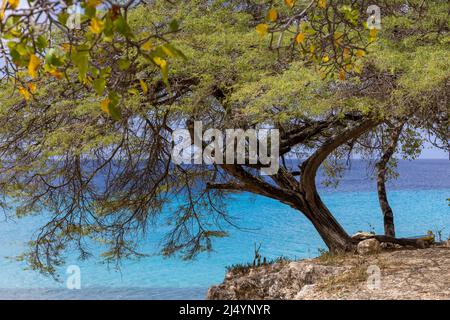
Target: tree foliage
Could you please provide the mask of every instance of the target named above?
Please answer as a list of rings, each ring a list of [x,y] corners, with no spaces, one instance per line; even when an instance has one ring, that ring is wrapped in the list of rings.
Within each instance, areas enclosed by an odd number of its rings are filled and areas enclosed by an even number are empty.
[[[98,96],[103,97],[101,109],[117,121],[120,117],[119,102],[135,92],[141,82],[141,87],[150,82],[160,79],[167,84],[169,60],[175,57],[183,57],[182,53],[169,42],[170,36],[180,28],[177,20],[165,15],[160,15],[155,20],[134,29],[130,28],[129,12],[146,2],[132,0],[124,2],[96,0],[68,1],[52,0],[17,1],[3,0],[0,29],[1,31],[2,75],[10,81],[14,81],[15,87],[25,100],[29,101],[36,92],[41,78],[51,81],[65,82],[69,86],[77,85],[92,89]],[[150,78],[141,77],[137,72],[143,68],[159,70],[159,75],[155,74]],[[159,2],[159,6],[167,5],[172,6],[169,2]],[[122,84],[123,80],[128,82],[127,91]]]
[[[192,0],[175,2],[161,1],[119,4],[104,3],[83,12],[83,29],[75,31],[50,29],[50,20],[38,20],[47,36],[45,45],[35,47],[39,37],[18,34],[2,42],[5,60],[0,111],[0,187],[6,196],[17,201],[17,215],[50,212],[48,223],[41,228],[26,257],[35,268],[52,273],[67,246],[75,246],[84,257],[88,254],[87,238],[107,245],[105,259],[116,259],[136,255],[136,236],[150,227],[169,206],[170,216],[165,216],[170,226],[162,251],[166,256],[179,252],[187,259],[212,248],[212,238],[225,236],[224,223],[234,223],[226,213],[224,200],[230,191],[247,191],[278,200],[299,210],[311,221],[331,249],[352,249],[353,242],[322,202],[316,190],[315,177],[320,165],[337,178],[343,160],[355,153],[380,158],[391,140],[386,137],[390,127],[403,123],[399,146],[406,157],[415,156],[429,133],[437,146],[448,149],[449,37],[448,1],[375,1],[382,11],[382,28],[376,32],[366,26],[366,1],[315,1]],[[190,127],[200,119],[205,128],[276,128],[280,130],[280,158],[282,165],[277,175],[262,178],[257,169],[262,165],[179,166],[171,163],[172,131],[179,127]],[[7,4],[2,29],[12,22],[30,27],[31,14]],[[25,14],[15,19],[7,10],[21,10]],[[287,159],[295,157],[300,166],[294,168]],[[35,0],[33,8],[37,11],[43,2]],[[60,71],[63,79],[54,76]]]

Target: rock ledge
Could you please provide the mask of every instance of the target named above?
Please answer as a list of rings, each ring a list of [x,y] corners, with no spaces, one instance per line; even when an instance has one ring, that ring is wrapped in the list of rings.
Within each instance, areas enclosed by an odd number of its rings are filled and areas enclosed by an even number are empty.
[[[421,299],[450,299],[450,273],[447,268],[450,264],[450,248],[445,246],[434,247],[416,250],[395,250],[378,252],[380,248],[375,243],[375,254],[364,251],[363,254],[351,254],[340,256],[323,256],[318,258],[291,262],[285,261],[257,267],[230,270],[227,274],[223,283],[212,287],[208,290],[207,299],[235,300],[252,299]],[[369,284],[369,276],[373,274],[373,270],[380,270],[378,285],[374,287]]]

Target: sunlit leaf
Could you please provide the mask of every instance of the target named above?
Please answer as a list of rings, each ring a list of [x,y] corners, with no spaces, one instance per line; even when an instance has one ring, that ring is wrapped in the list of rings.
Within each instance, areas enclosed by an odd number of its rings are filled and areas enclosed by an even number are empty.
[[[303,43],[305,39],[306,36],[305,33],[301,32],[299,33],[298,33],[295,39],[295,40],[297,43],[298,44]]]
[[[267,35],[269,26],[267,24],[261,23],[263,24],[258,24],[256,27],[256,31],[261,37],[265,37],[263,36]]]
[[[30,83],[27,85],[31,93],[35,93],[37,88],[36,84],[34,83]]]
[[[32,54],[31,56],[30,54],[30,58],[28,66],[28,74],[29,74],[31,78],[35,78],[37,76],[37,72],[41,63],[41,61],[36,55]]]
[[[164,83],[166,83],[167,86],[168,84],[168,64],[166,60],[159,57],[157,57],[153,58],[154,63],[160,67],[161,73]]]
[[[104,26],[104,22],[97,18],[93,18],[91,21],[90,28],[91,32],[95,33],[96,34],[100,34],[103,30]]]
[[[141,79],[140,81],[140,85],[142,90],[144,94],[147,94],[148,92],[148,87],[145,81]]]
[[[342,43],[344,35],[342,34],[344,33],[339,32],[335,32],[333,36],[334,37],[334,41],[335,45],[339,46]]]
[[[95,8],[101,4],[102,2],[102,0],[87,0],[87,4],[86,2],[87,7]]]
[[[0,11],[0,20],[3,20],[5,13],[6,6],[7,4],[7,0],[2,0],[2,3]]]
[[[272,8],[268,11],[267,18],[269,21],[274,22],[276,21],[278,16],[277,11],[273,8]]]
[[[344,59],[348,58],[350,54],[350,50],[348,48],[344,48],[343,51],[343,55]]]
[[[184,54],[183,52],[176,48],[171,44],[169,43],[167,43],[162,46],[161,47],[162,50],[167,56],[172,57],[180,57],[186,60],[187,58]]]
[[[365,56],[365,51],[363,50],[358,49],[360,50],[356,50],[355,54],[357,57],[361,57]]]
[[[108,108],[111,101],[109,98],[104,99],[101,103],[101,110],[104,112],[109,114],[109,108]]]
[[[23,87],[18,88],[19,92],[23,97],[26,101],[30,100],[30,94],[28,90]]]
[[[62,79],[63,77],[63,73],[56,69],[53,69],[48,72],[54,77],[58,79]]]
[[[292,8],[294,6],[295,2],[295,0],[285,0],[285,4],[290,8]]]
[[[120,120],[121,117],[120,110],[118,107],[118,104],[120,100],[120,97],[114,92],[113,92],[108,95],[108,98],[104,99],[101,103],[101,110],[109,115],[115,120]]]
[[[141,45],[141,49],[144,51],[148,51],[147,52],[152,50],[153,49],[153,45],[151,41],[146,41],[145,43]]]
[[[11,8],[13,9],[17,9],[20,3],[20,0],[8,0],[8,2]]]

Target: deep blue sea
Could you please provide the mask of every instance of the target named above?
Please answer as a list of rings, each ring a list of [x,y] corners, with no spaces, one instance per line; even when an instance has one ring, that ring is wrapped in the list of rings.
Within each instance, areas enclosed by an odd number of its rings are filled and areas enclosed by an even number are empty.
[[[248,194],[237,194],[229,200],[229,211],[242,229],[229,228],[230,237],[215,240],[213,253],[200,255],[196,260],[187,262],[174,258],[163,258],[157,254],[159,241],[163,235],[160,229],[153,230],[142,243],[141,251],[151,255],[139,260],[123,261],[119,269],[102,263],[100,258],[95,256],[87,261],[80,262],[75,254],[69,255],[65,265],[58,270],[62,280],[58,282],[30,270],[25,270],[26,264],[7,258],[16,256],[23,252],[36,229],[44,222],[43,217],[33,217],[4,221],[0,220],[0,299],[203,299],[208,287],[223,280],[226,266],[238,263],[245,263],[253,260],[255,244],[261,244],[261,254],[269,259],[284,256],[292,258],[303,258],[317,256],[319,248],[326,248],[308,221],[298,212],[278,202],[265,198]],[[389,198],[394,211],[398,236],[411,236],[424,234],[429,230],[436,232],[440,229],[446,239],[450,234],[450,208],[446,200],[450,195],[450,160],[417,160],[399,162],[400,177],[389,184]],[[362,230],[383,233],[382,220],[375,191],[375,181],[368,177],[370,173],[362,161],[354,161],[351,169],[346,172],[340,185],[336,188],[320,188],[323,199],[339,221],[350,234]],[[70,265],[79,265],[81,272],[81,290],[66,289],[66,268]]]

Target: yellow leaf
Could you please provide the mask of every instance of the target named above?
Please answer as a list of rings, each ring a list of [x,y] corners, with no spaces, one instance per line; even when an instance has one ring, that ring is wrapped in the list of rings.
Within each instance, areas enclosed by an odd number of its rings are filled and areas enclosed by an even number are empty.
[[[109,109],[109,105],[111,101],[109,98],[107,98],[101,102],[101,110],[106,113],[108,114],[110,113]]]
[[[95,8],[95,7],[99,6],[102,2],[102,0],[87,0],[87,7]]]
[[[161,48],[166,55],[170,57],[175,57],[176,55],[176,53],[171,47],[164,45],[162,46],[161,47]]]
[[[6,7],[7,3],[7,0],[3,0],[0,12],[0,23],[3,20]]]
[[[327,5],[327,1],[325,0],[319,0],[318,2],[318,6],[323,9],[325,9]]]
[[[67,53],[68,52],[70,52],[72,47],[70,43],[63,43],[60,45],[62,50]]]
[[[256,31],[261,37],[265,37],[263,36],[267,35],[268,31],[268,25],[266,24],[258,24],[256,27]]]
[[[162,77],[163,82],[168,86],[169,86],[168,77],[169,70],[168,69],[168,65],[167,61],[159,57],[154,57],[153,59],[154,63],[160,67],[160,70]]]
[[[63,77],[63,76],[62,72],[61,72],[56,69],[53,69],[48,72],[54,77],[58,79],[62,79]]]
[[[299,33],[298,33],[295,39],[297,43],[298,44],[303,43],[305,39],[306,34],[302,32],[301,32]]]
[[[142,90],[144,94],[147,94],[148,92],[148,86],[145,81],[141,79],[140,81],[140,85]]]
[[[325,55],[322,59],[323,62],[325,63],[329,61],[329,56],[327,55]]]
[[[350,50],[348,48],[344,48],[343,51],[343,56],[344,58],[348,58],[350,54]]]
[[[130,88],[132,89],[128,89],[127,92],[133,95],[139,95],[139,91],[135,88]]]
[[[96,33],[94,34],[99,34],[103,31],[104,23],[104,22],[97,18],[93,18],[91,21],[90,28],[91,32]]]
[[[168,75],[168,65],[167,61],[159,57],[154,57],[153,59],[154,63],[160,67],[160,69],[162,76],[164,82],[167,83]]]
[[[285,4],[290,8],[292,8],[294,6],[295,2],[295,0],[285,0]]]
[[[22,87],[19,88],[19,93],[23,96],[26,101],[28,101],[30,98],[30,94],[28,90]]]
[[[343,79],[344,81],[346,77],[345,70],[341,69],[339,73],[339,79],[343,81]]]
[[[363,50],[356,50],[355,54],[357,57],[361,57],[365,56],[365,51]]]
[[[28,87],[31,93],[35,93],[36,91],[36,84],[32,83],[30,83],[29,82]]]
[[[150,41],[145,42],[143,45],[142,43],[141,49],[145,51],[151,51],[153,47],[152,42]]]
[[[12,9],[17,9],[18,5],[19,7],[20,1],[21,0],[8,0],[9,4]]]
[[[37,76],[37,72],[39,68],[41,62],[39,58],[35,55],[33,53],[30,57],[30,59],[28,67],[28,72],[31,77],[31,78],[35,78]]]
[[[373,28],[371,29],[370,30],[370,37],[374,39],[377,37],[378,29],[374,28]]]
[[[159,57],[155,57],[153,60],[160,68],[164,68],[167,67],[167,61]]]
[[[335,32],[334,35],[334,42],[336,45],[340,45],[343,39],[343,33],[339,32]]]
[[[268,11],[267,19],[270,21],[274,22],[277,20],[278,14],[277,16],[277,11],[273,8]]]

